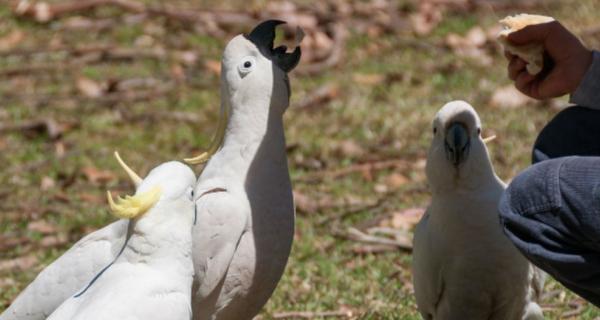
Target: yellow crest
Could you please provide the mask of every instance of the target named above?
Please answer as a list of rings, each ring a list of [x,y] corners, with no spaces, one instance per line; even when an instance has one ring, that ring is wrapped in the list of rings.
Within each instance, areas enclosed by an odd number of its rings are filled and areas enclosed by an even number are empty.
[[[114,202],[110,192],[107,190],[107,197],[112,212],[116,217],[124,219],[132,219],[140,216],[146,212],[159,200],[161,193],[160,187],[154,187],[149,191],[132,196],[125,196],[125,198],[117,197],[117,203]]]

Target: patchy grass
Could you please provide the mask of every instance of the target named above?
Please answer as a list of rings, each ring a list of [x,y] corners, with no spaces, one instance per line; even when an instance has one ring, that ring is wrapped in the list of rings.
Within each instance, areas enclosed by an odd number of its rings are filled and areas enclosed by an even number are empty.
[[[464,35],[476,25],[488,30],[506,13],[486,10],[464,12],[448,10],[438,27],[427,36],[415,37],[410,31],[372,37],[351,30],[344,58],[339,66],[315,76],[292,75],[293,104],[325,84],[335,84],[340,92],[334,100],[310,110],[289,109],[285,118],[291,171],[295,191],[313,200],[326,199],[328,203],[368,203],[381,200],[379,206],[324,223],[319,222],[354,209],[353,205],[325,205],[308,212],[299,212],[294,246],[285,275],[262,315],[267,317],[281,311],[320,311],[350,309],[360,319],[418,319],[410,281],[410,254],[398,250],[375,254],[354,253],[356,243],[335,237],[332,231],[366,224],[398,211],[427,206],[429,196],[422,167],[430,137],[430,121],[438,109],[449,100],[463,99],[472,103],[482,118],[485,134],[498,134],[498,139],[490,145],[490,152],[498,174],[507,181],[529,164],[531,146],[538,132],[556,111],[555,102],[531,103],[513,109],[493,107],[489,99],[498,87],[509,85],[501,52],[491,44],[485,48],[492,62],[484,65],[476,58],[461,56],[444,44],[449,34]],[[20,239],[24,242],[0,252],[0,310],[4,309],[38,272],[83,235],[112,221],[104,202],[104,191],[110,189],[124,193],[131,189],[112,157],[112,150],[119,150],[132,166],[144,173],[160,162],[190,156],[208,144],[216,125],[219,78],[203,63],[217,60],[226,40],[198,34],[181,25],[173,25],[159,18],[130,22],[102,31],[60,31],[60,21],[42,25],[14,17],[5,5],[0,5],[0,39],[18,29],[26,34],[19,47],[39,48],[51,45],[116,44],[127,47],[146,42],[173,50],[192,50],[198,53],[199,61],[182,68],[169,58],[103,62],[52,72],[39,72],[2,78],[0,82],[0,123],[18,123],[34,119],[53,119],[67,128],[57,140],[35,132],[11,131],[0,134],[0,236],[0,248],[11,241]],[[153,77],[157,79],[169,79],[181,71],[187,80],[146,101],[104,102],[81,98],[74,85],[81,76],[95,80]],[[542,6],[539,11],[559,18],[571,29],[582,32],[599,21],[600,9],[594,0],[572,1]],[[360,172],[335,178],[306,179],[316,173],[371,161],[403,159],[412,165],[366,173]],[[557,318],[580,300],[554,281],[548,281],[547,290],[559,292],[544,302],[549,318]],[[59,53],[45,57],[0,57],[0,71],[50,61],[59,64],[69,63]],[[191,122],[151,116],[162,112],[181,112],[199,115],[199,121]],[[30,266],[20,261],[22,268],[1,268],[3,262],[30,256],[35,261]],[[220,1],[213,4],[226,9],[246,8],[247,1]],[[597,309],[588,304],[577,319],[594,319],[600,315]],[[83,173],[85,168],[112,173],[107,179],[96,179]],[[101,9],[90,16],[103,18],[119,17],[118,10]],[[45,221],[52,230],[46,233],[32,230],[32,221]],[[394,174],[406,177],[405,182],[391,186],[387,179]],[[67,241],[58,245],[44,246],[53,237],[65,237]],[[388,76],[392,81],[366,81],[364,76]],[[598,46],[598,36],[589,35],[584,38],[590,45]],[[260,8],[265,2],[251,1],[250,7]],[[176,5],[192,6],[192,1],[176,1]],[[417,7],[414,3],[404,7],[411,12]]]

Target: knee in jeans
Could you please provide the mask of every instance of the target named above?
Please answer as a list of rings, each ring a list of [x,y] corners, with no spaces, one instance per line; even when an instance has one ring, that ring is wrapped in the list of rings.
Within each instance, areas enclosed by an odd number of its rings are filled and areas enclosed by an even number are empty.
[[[558,209],[561,204],[559,184],[559,171],[562,164],[566,158],[557,158],[535,164],[530,167],[515,177],[506,190],[500,206],[500,211],[502,215],[512,214],[527,215],[531,215]]]

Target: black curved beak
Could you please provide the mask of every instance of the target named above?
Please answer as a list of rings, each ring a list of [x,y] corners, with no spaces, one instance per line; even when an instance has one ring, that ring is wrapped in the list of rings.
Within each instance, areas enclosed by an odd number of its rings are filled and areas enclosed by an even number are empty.
[[[463,124],[459,122],[454,122],[449,125],[446,130],[445,140],[444,144],[447,158],[453,165],[457,167],[466,160],[469,154],[471,142],[467,127]]]
[[[278,25],[286,23],[284,21],[276,20],[267,20],[257,25],[250,33],[245,35],[246,38],[257,46],[263,55],[269,58],[281,69],[287,73],[294,69],[299,63],[301,56],[301,49],[299,45],[291,53],[287,53],[287,46],[280,46],[274,49],[275,30]],[[296,31],[301,33],[301,30]]]

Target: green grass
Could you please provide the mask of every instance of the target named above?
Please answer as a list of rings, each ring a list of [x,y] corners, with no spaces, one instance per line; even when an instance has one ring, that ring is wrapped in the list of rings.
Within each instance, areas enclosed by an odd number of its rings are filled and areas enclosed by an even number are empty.
[[[333,101],[308,112],[290,107],[285,117],[287,141],[291,148],[288,155],[295,190],[312,199],[327,199],[334,204],[349,199],[371,202],[384,196],[376,190],[391,173],[402,174],[408,181],[391,192],[379,208],[359,211],[343,219],[335,219],[325,224],[317,223],[352,209],[346,206],[326,206],[313,212],[298,214],[295,243],[285,274],[263,314],[266,318],[280,311],[329,311],[347,308],[359,319],[418,319],[410,281],[410,254],[401,251],[376,254],[356,254],[353,250],[357,243],[335,237],[331,231],[359,225],[399,210],[426,206],[429,198],[422,164],[431,136],[430,121],[445,102],[456,99],[468,100],[479,111],[486,133],[495,133],[499,138],[488,146],[497,172],[506,181],[528,166],[531,146],[538,132],[556,112],[549,102],[512,109],[492,107],[489,102],[495,89],[509,84],[501,51],[489,46],[492,64],[484,66],[474,59],[460,56],[444,45],[446,36],[455,33],[463,35],[477,25],[487,30],[508,12],[484,10],[469,13],[449,10],[438,27],[428,36],[416,37],[409,31],[372,37],[350,30],[345,53],[340,66],[313,76],[291,75],[293,104],[324,84],[336,84],[341,92]],[[3,238],[29,238],[27,244],[0,252],[0,262],[24,256],[36,256],[38,261],[34,268],[0,271],[0,311],[45,267],[83,235],[112,221],[104,202],[105,189],[127,192],[130,188],[112,156],[112,150],[119,150],[132,166],[143,174],[160,162],[190,156],[208,144],[216,127],[219,79],[204,66],[205,61],[218,60],[226,40],[195,33],[184,26],[170,24],[159,18],[132,24],[122,23],[106,31],[59,31],[60,21],[45,25],[14,17],[6,6],[0,4],[0,38],[18,28],[27,34],[20,46],[42,48],[55,42],[70,45],[112,43],[129,48],[149,33],[155,43],[168,49],[196,51],[200,57],[197,64],[183,67],[188,79],[165,94],[147,101],[108,103],[97,103],[88,99],[33,99],[37,94],[75,93],[74,83],[80,75],[98,81],[143,77],[170,78],[176,63],[170,59],[103,62],[56,74],[33,74],[0,79],[0,123],[18,123],[25,120],[51,118],[60,123],[75,123],[59,141],[52,141],[44,135],[16,132],[0,133],[0,233]],[[559,18],[570,28],[581,31],[598,23],[600,11],[594,0],[572,1],[540,6],[539,11]],[[317,171],[341,168],[368,160],[406,159],[410,166],[373,172],[371,176],[358,173],[311,183],[304,179]],[[560,290],[560,294],[543,302],[549,319],[558,319],[563,312],[570,310],[569,303],[581,301],[554,281],[548,281],[547,291]],[[45,235],[27,230],[28,222],[41,219],[55,226],[57,234],[67,235],[69,243],[48,248],[40,247]],[[66,62],[60,54],[34,58],[0,57],[0,70],[50,61],[58,64]],[[200,115],[199,123],[143,118],[149,114],[167,111],[188,112]],[[80,169],[88,166],[112,172],[118,177],[104,184],[88,181]],[[265,1],[212,1],[213,5],[227,9],[261,8]],[[389,83],[359,83],[357,77],[379,73],[397,79]],[[119,19],[119,10],[99,9],[88,16]],[[600,312],[587,304],[584,311],[577,319],[596,319]],[[54,179],[56,186],[43,191],[40,186],[44,176]],[[344,152],[342,144],[349,141],[361,148],[355,153]],[[590,45],[599,46],[598,37],[588,36],[583,39]],[[401,7],[409,12],[417,7],[414,3],[404,1]],[[176,1],[179,6],[194,7],[193,1]],[[56,150],[64,147],[66,153],[59,158]]]

